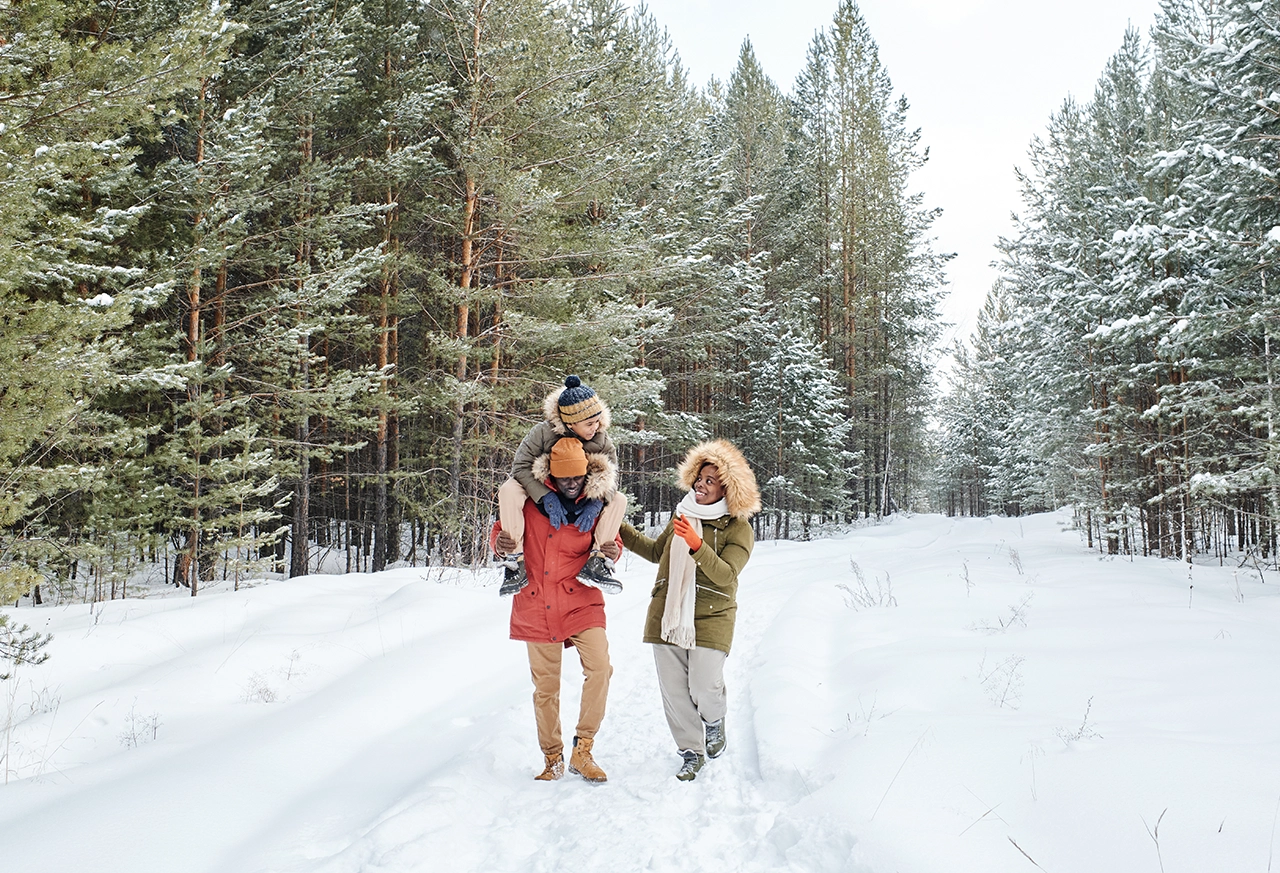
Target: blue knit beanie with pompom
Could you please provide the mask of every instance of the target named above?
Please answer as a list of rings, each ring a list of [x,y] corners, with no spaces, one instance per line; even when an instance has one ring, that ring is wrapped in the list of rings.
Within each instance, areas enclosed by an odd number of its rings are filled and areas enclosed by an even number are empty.
[[[574,424],[602,414],[603,407],[595,391],[582,383],[578,375],[568,375],[564,381],[565,387],[558,398],[558,411],[564,424]]]

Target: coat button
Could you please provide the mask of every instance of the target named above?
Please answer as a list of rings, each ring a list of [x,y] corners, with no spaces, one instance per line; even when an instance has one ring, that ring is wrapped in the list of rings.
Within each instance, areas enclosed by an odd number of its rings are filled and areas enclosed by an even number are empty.
[[[548,605],[546,607],[547,610],[550,610],[552,606]]]

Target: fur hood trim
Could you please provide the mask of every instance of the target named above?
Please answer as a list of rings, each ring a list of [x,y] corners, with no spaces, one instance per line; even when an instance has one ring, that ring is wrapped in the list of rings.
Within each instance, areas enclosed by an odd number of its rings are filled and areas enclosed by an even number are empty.
[[[720,439],[699,444],[690,449],[677,471],[678,481],[686,489],[691,489],[701,469],[705,464],[710,463],[717,467],[721,482],[725,488],[725,499],[731,516],[745,520],[760,511],[762,506],[759,490],[754,473],[740,451],[727,440]]]
[[[617,489],[617,469],[605,453],[587,453],[587,471],[583,495],[589,498],[603,499]],[[544,482],[550,480],[550,454],[546,453],[535,458],[532,465],[532,473],[540,481]]]
[[[570,434],[568,427],[563,421],[559,413],[559,399],[562,392],[567,389],[561,385],[546,396],[543,409],[545,419],[551,424],[556,433],[562,436],[566,436]],[[611,424],[611,412],[609,406],[597,395],[602,411],[600,416],[601,422],[601,432],[607,431]]]

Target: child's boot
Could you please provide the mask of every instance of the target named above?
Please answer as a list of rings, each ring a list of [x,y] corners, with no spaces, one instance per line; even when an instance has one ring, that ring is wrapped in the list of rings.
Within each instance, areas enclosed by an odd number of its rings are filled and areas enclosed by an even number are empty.
[[[528,583],[527,572],[522,552],[502,557],[498,562],[504,569],[504,578],[499,591],[501,597],[512,596],[524,588]]]
[[[613,574],[615,567],[614,563],[598,551],[593,551],[588,560],[577,576],[578,581],[586,585],[598,588],[607,593],[616,594],[622,591],[622,583]]]

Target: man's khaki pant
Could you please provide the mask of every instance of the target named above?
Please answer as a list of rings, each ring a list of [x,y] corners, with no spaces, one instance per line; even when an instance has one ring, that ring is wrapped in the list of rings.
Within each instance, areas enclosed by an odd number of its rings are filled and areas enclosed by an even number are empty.
[[[528,497],[523,487],[513,478],[508,478],[498,490],[499,517],[502,530],[516,541],[516,552],[523,552],[524,519],[523,506]],[[594,549],[598,550],[601,544],[615,541],[626,513],[627,499],[621,492],[613,491],[607,496],[594,530]]]
[[[560,717],[560,691],[562,654],[565,647],[560,643],[541,644],[529,642],[527,646],[534,689],[533,700],[539,743],[543,754],[550,756],[564,753]],[[609,661],[607,637],[604,628],[590,628],[569,638],[577,650],[583,669],[584,679],[579,717],[575,735],[584,739],[593,739],[603,719],[612,668]]]

